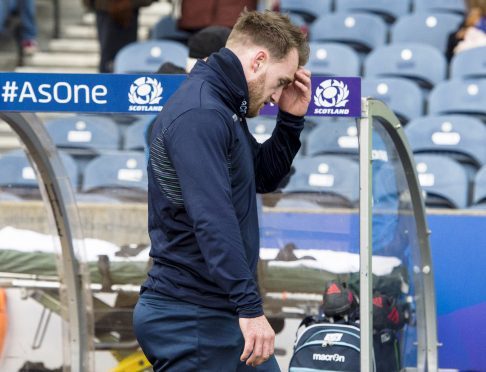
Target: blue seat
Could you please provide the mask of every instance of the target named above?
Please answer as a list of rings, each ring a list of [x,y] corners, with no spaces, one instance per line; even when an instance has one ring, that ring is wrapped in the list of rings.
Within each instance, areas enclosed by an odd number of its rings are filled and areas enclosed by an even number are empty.
[[[447,50],[448,37],[450,33],[455,32],[464,19],[457,14],[439,13],[432,14],[428,13],[415,13],[400,17],[392,27],[391,32],[391,43],[398,43],[406,42],[423,43],[433,46],[443,53]]]
[[[380,100],[387,104],[394,112],[403,124],[417,117],[422,116],[424,109],[424,100],[423,93],[417,84],[409,80],[401,78],[364,78],[362,82],[361,90],[362,96],[372,97]]]
[[[56,119],[46,122],[45,126],[54,143],[58,148],[69,149],[81,149],[90,150],[96,153],[102,150],[114,150],[119,148],[120,142],[120,135],[119,130],[115,122],[106,116],[96,116],[80,115]]]
[[[366,12],[378,15],[384,18],[385,21],[392,23],[399,17],[409,12],[410,10],[410,0],[396,0],[392,1],[386,0],[336,0],[336,12]]]
[[[474,187],[473,202],[473,208],[486,209],[486,164],[477,173],[475,179]]]
[[[486,126],[478,119],[471,117],[460,115],[446,115],[442,116],[427,116],[418,118],[410,122],[405,129],[409,142],[414,153],[442,153],[449,156],[466,165],[467,164],[473,167],[473,172],[480,168],[484,164],[486,164]]]
[[[179,29],[177,25],[177,20],[170,15],[162,17],[153,27],[151,31],[151,39],[161,40],[171,40],[179,42],[186,43],[188,39],[191,34],[189,32]]]
[[[2,190],[22,198],[40,198],[40,193],[35,171],[30,161],[23,150],[14,150],[0,155],[0,168],[2,171],[0,174],[0,187]],[[79,181],[79,177],[76,163],[69,155],[63,152],[58,152],[74,190],[78,189]]]
[[[486,46],[483,47],[471,48],[454,55],[451,61],[450,68],[451,79],[473,79],[486,78]]]
[[[103,194],[126,200],[142,200],[146,198],[147,186],[147,175],[145,163],[145,156],[143,152],[116,152],[114,153],[100,155],[88,163],[84,171],[84,175],[81,190],[84,193],[94,193]]]
[[[418,154],[414,156],[419,180],[421,187],[426,194],[425,201],[426,206],[434,208],[457,208],[459,209],[466,208],[468,203],[468,178],[465,170],[460,163],[450,158],[439,155],[432,155]]]
[[[486,119],[486,79],[480,79],[472,81],[467,81],[455,79],[442,82],[435,87],[431,92],[428,98],[428,113],[433,115],[446,114],[464,114],[476,116],[482,119]]]
[[[337,76],[360,76],[360,59],[358,55],[351,47],[336,43],[314,42],[309,42],[310,50],[309,60],[306,66],[314,75]]]
[[[329,154],[345,155],[353,158],[357,160],[358,150],[359,145],[358,140],[356,123],[353,120],[339,121],[328,119],[320,121],[312,131],[311,130],[307,137],[306,155],[312,157],[320,155]]]
[[[280,0],[280,11],[283,13],[293,13],[297,14],[301,16],[309,23],[313,22],[315,19],[323,14],[331,13],[332,0]]]
[[[331,155],[313,157],[304,157],[294,160],[293,166],[296,171],[291,177],[287,185],[282,191],[285,198],[310,200],[322,205],[333,205],[347,207],[355,206],[359,198],[359,168],[358,163],[352,160],[337,156]]]
[[[273,117],[258,116],[256,117],[247,119],[248,128],[250,132],[257,141],[257,142],[262,143],[266,141],[267,139],[271,137],[273,131],[276,125],[276,119]]]
[[[433,47],[425,44],[413,43],[400,43],[380,47],[372,51],[366,58],[364,62],[364,77],[401,77],[416,81],[422,87],[429,89],[446,78],[447,63],[445,57],[440,51]]]
[[[385,23],[379,16],[370,14],[348,13],[332,14],[322,15],[310,26],[310,41],[317,41],[345,43],[351,46],[358,52],[366,53],[379,46],[385,44],[387,36],[387,27]]]
[[[153,123],[156,117],[152,115],[147,115],[147,116],[139,120],[128,127],[125,132],[124,137],[124,145],[122,149],[132,151],[143,151],[147,148],[146,134],[147,128]]]
[[[184,45],[175,41],[165,40],[151,40],[139,42],[131,43],[120,50],[117,54],[114,61],[114,73],[155,73],[162,64],[166,62],[170,62],[181,67],[185,67],[187,62],[188,52],[188,48]]]
[[[413,0],[413,6],[414,12],[448,12],[457,14],[461,15],[465,14],[466,10],[466,5],[464,0]]]

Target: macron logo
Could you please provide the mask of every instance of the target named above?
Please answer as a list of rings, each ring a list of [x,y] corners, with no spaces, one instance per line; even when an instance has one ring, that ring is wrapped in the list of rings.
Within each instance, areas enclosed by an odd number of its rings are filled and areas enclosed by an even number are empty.
[[[337,353],[332,355],[328,354],[322,354],[314,353],[313,356],[313,360],[322,361],[331,361],[344,363],[345,361],[345,356],[337,354]]]

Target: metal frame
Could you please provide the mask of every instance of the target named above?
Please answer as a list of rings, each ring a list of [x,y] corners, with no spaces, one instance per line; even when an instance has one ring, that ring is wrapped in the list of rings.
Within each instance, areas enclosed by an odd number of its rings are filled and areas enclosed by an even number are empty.
[[[435,291],[432,261],[429,240],[430,231],[427,224],[425,212],[425,207],[412,153],[403,130],[398,119],[386,106],[382,101],[366,98],[362,98],[362,117],[359,121],[360,165],[360,283],[361,299],[360,303],[361,339],[361,371],[371,371],[372,356],[371,352],[372,338],[372,317],[371,292],[372,288],[371,265],[372,244],[371,239],[372,224],[371,205],[372,186],[371,181],[372,177],[371,156],[373,119],[378,118],[383,120],[385,129],[392,140],[404,169],[407,183],[410,192],[420,249],[420,270],[423,275],[421,285],[424,295],[422,301],[417,301],[417,305],[425,315],[424,324],[421,323],[421,317],[417,318],[418,345],[417,354],[417,370],[438,371],[438,352],[436,306]]]
[[[418,370],[436,371],[438,369],[436,305],[431,255],[428,237],[430,232],[427,226],[424,203],[411,151],[408,145],[402,128],[396,116],[380,101],[364,98],[362,102],[362,116],[358,123],[360,147],[360,285],[361,298],[360,305],[361,329],[361,371],[372,371],[372,269],[371,265],[372,249],[372,169],[371,165],[372,129],[374,118],[384,119],[385,129],[390,136],[405,170],[406,178],[410,192],[419,242],[424,295],[423,302],[418,303],[422,308],[425,315],[425,324],[421,324],[421,319],[417,318],[418,342]],[[33,114],[0,112],[0,119],[4,119],[20,137],[34,163],[44,201],[49,204],[61,243],[62,257],[61,277],[65,284],[67,300],[68,341],[70,370],[80,372],[94,370],[91,352],[93,348],[93,324],[89,316],[92,305],[89,287],[89,277],[85,266],[79,260],[79,247],[76,247],[74,238],[81,238],[79,218],[71,186],[56,149],[39,119]]]
[[[372,355],[373,351],[372,296],[372,189],[372,164],[371,160],[372,146],[372,119],[369,115],[368,101],[362,98],[362,117],[359,121],[358,129],[359,135],[359,193],[360,247],[360,364],[362,372],[369,372],[373,370],[373,359]]]
[[[89,275],[86,268],[82,262],[80,244],[82,244],[81,226],[74,196],[68,176],[56,149],[43,125],[36,115],[25,113],[8,113],[0,112],[0,118],[7,122],[16,133],[25,146],[28,154],[32,160],[41,191],[43,199],[50,209],[50,216],[54,223],[60,240],[61,250],[60,280],[63,285],[63,295],[66,300],[67,310],[66,316],[67,332],[64,347],[68,349],[68,365],[64,365],[65,369],[74,372],[82,372],[94,370],[92,357],[94,325],[90,318],[91,298],[89,290]]]

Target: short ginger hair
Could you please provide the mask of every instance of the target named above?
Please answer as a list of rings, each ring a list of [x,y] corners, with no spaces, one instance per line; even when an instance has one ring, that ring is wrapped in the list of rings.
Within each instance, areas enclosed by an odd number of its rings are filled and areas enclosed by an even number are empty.
[[[244,10],[238,19],[228,39],[227,44],[230,47],[235,44],[242,44],[250,42],[255,45],[262,46],[268,49],[271,58],[280,61],[286,57],[292,49],[296,48],[299,58],[299,65],[303,66],[307,63],[309,56],[309,47],[306,36],[298,26],[292,24],[288,16],[278,13],[270,11],[261,12]]]

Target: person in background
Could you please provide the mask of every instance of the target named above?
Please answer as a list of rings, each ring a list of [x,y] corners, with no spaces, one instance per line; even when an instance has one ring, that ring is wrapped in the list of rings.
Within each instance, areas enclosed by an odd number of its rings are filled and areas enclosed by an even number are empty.
[[[20,44],[24,54],[29,55],[33,54],[38,50],[37,35],[38,31],[37,29],[35,0],[2,0],[0,4],[0,32],[4,31],[6,23],[9,17],[14,11],[18,11],[20,19],[21,28],[20,33]]]
[[[240,14],[245,9],[250,10],[256,10],[257,6],[258,0],[182,0],[180,8],[180,17],[177,24],[179,28],[186,31],[195,32],[209,26],[223,26],[232,28]]]
[[[124,46],[137,41],[139,8],[149,5],[156,0],[83,0],[84,5],[90,10],[96,11],[96,24],[100,49],[100,54],[99,72],[106,73],[113,72],[113,62],[116,55]]]
[[[464,21],[460,26],[457,31],[449,35],[446,55],[449,62],[455,54],[461,51],[472,48],[482,46],[486,46],[486,0],[466,0],[467,12]]]
[[[260,248],[256,193],[272,192],[290,169],[291,164],[301,145],[299,138],[311,97],[310,72],[303,68],[309,57],[309,47],[305,36],[286,16],[272,12],[253,12],[243,13],[236,23],[223,49],[210,55],[206,61],[198,60],[188,77],[171,97],[158,117],[151,135],[151,147],[148,168],[149,232],[154,263],[142,288],[134,313],[134,328],[139,344],[156,371],[280,371],[273,353],[275,334],[264,314],[256,276]],[[277,128],[264,144],[257,143],[247,128],[246,117],[255,117],[267,102],[278,103]]]

